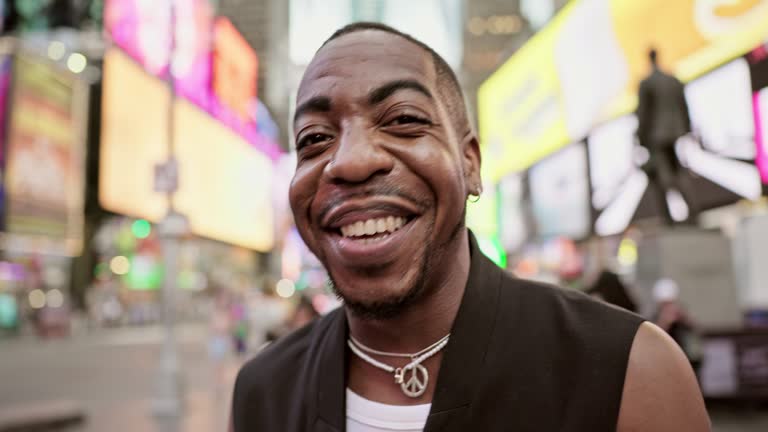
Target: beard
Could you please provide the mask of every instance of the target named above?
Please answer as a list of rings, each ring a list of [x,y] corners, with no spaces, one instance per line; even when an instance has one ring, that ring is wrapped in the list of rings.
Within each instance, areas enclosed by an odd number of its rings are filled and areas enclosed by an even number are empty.
[[[446,241],[438,245],[439,253],[431,253],[433,244],[431,240],[427,242],[418,264],[419,269],[414,280],[409,287],[400,294],[394,295],[381,299],[372,301],[358,300],[344,294],[344,290],[339,288],[334,279],[332,273],[328,272],[329,276],[328,285],[339,300],[343,301],[345,307],[356,317],[365,320],[386,320],[395,318],[414,304],[418,303],[427,291],[429,276],[432,272],[434,262],[439,262],[439,258],[443,255],[446,246],[455,240],[465,225],[466,206],[461,217]],[[427,231],[433,232],[434,224]]]

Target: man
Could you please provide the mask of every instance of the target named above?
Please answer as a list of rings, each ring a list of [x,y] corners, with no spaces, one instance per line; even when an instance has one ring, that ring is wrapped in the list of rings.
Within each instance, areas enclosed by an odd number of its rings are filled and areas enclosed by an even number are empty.
[[[511,278],[482,255],[464,224],[466,198],[481,194],[479,145],[469,122],[457,79],[445,62],[427,46],[388,27],[360,22],[339,30],[320,49],[306,71],[298,92],[294,125],[298,155],[297,170],[290,189],[290,200],[297,227],[306,243],[324,265],[344,306],[272,345],[242,368],[235,386],[232,418],[234,431],[593,431],[709,431],[709,423],[693,373],[675,343],[656,327],[627,312],[597,302],[581,294]]]
[[[680,180],[681,166],[676,154],[675,145],[679,138],[691,132],[691,123],[683,85],[677,78],[664,72],[659,66],[657,50],[651,49],[649,55],[652,71],[650,75],[640,83],[637,113],[639,121],[638,132],[639,143],[648,150],[650,158],[647,164],[649,176],[653,183],[663,215],[667,223],[672,224],[674,220],[668,201],[668,193],[676,194],[684,192]],[[690,199],[686,204],[688,205],[688,219],[693,219]]]

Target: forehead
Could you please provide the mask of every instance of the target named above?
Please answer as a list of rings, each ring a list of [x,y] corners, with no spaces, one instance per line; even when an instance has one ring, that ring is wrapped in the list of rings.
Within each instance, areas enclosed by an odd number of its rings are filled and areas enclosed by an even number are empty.
[[[322,94],[328,96],[330,92],[341,90],[365,94],[379,84],[393,80],[410,79],[418,81],[428,88],[433,89],[436,75],[431,57],[424,49],[400,36],[377,30],[363,30],[342,36],[330,42],[319,51],[308,67],[302,80],[297,96],[297,102]]]

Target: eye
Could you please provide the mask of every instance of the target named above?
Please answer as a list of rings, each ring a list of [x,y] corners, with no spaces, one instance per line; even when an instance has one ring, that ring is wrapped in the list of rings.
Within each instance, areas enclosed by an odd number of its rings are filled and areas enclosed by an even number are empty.
[[[297,143],[297,151],[308,146],[324,142],[331,138],[329,135],[321,133],[310,133],[299,139]]]
[[[429,120],[417,116],[406,114],[402,114],[389,121],[385,126],[393,126],[415,124],[421,124],[425,125],[430,124]]]

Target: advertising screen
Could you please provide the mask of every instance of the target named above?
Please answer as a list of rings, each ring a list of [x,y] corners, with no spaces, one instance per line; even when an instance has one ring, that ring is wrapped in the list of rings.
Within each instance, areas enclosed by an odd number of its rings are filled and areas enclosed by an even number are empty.
[[[58,239],[65,243],[68,253],[77,253],[81,245],[84,204],[85,140],[84,136],[87,108],[87,88],[70,74],[58,70],[43,61],[27,55],[18,55],[14,63],[14,76],[8,126],[6,169],[5,177],[6,205],[6,228],[9,233],[25,236],[43,236],[50,239]]]
[[[164,76],[168,71],[169,62],[172,43],[170,30],[171,18],[171,4],[169,0],[106,0],[104,6],[104,27],[112,42],[141,64],[150,73],[157,76]]]
[[[532,212],[539,236],[544,237],[564,237],[579,239],[588,235],[590,231],[590,217],[588,172],[586,150],[583,143],[575,143],[536,164],[529,170],[530,194]]]
[[[615,120],[602,125],[595,129],[588,138],[588,146],[590,173],[590,181],[592,189],[592,205],[597,214],[594,227],[595,233],[602,236],[620,234],[626,229],[636,214],[648,186],[648,178],[635,160],[637,147],[635,140],[638,123],[636,116],[630,115]]]
[[[141,64],[150,73],[159,77],[164,77],[168,74],[169,61],[172,44],[170,36],[171,10],[169,0],[107,0],[105,4],[105,28],[113,43]],[[205,109],[209,109],[211,94],[211,57],[213,13],[209,0],[175,0],[174,16],[176,36],[173,42],[173,72],[176,90],[179,95]]]
[[[175,0],[175,17],[176,33],[173,64],[172,68],[176,91],[179,95],[205,110],[209,109],[211,94],[211,81],[212,59],[211,52],[212,40],[213,12],[209,0]]]
[[[678,156],[684,164],[699,176],[712,182],[743,198],[755,200],[763,193],[759,172],[755,164],[756,154],[755,138],[756,134],[754,119],[749,64],[744,58],[739,58],[689,83],[685,89],[693,129],[698,141],[682,140],[678,145]],[[702,196],[703,206],[708,207],[709,196]]]
[[[756,163],[760,172],[763,183],[768,185],[768,86],[753,95],[753,115],[755,120],[756,142]]]
[[[760,172],[763,183],[768,185],[768,43],[764,43],[754,50],[746,57],[750,65],[750,72],[752,88],[752,105],[755,130],[756,163]]]
[[[525,183],[522,175],[518,174],[514,174],[504,178],[498,185],[499,203],[499,235],[502,246],[506,252],[514,252],[521,248],[528,239],[530,232],[530,224],[526,209],[527,205],[525,190]]]
[[[257,95],[258,61],[256,54],[244,38],[227,18],[220,17],[216,20],[215,25],[213,74],[213,88],[216,96],[220,103],[235,114],[241,122],[247,122],[251,116],[251,104],[255,104]]]
[[[380,1],[358,0],[289,0],[289,20],[290,24],[288,32],[290,60],[295,64],[304,65],[309,63],[323,42],[338,29],[352,22],[363,21],[383,22],[422,41],[431,47],[443,57],[449,65],[456,68],[461,64],[463,51],[463,41],[462,0],[394,0]]]
[[[755,157],[754,134],[754,125],[752,117],[751,91],[749,65],[745,59],[737,59],[701,77],[686,85],[685,90],[693,130],[700,138],[703,146],[710,151],[726,157],[751,161]]]
[[[768,37],[768,0],[742,0],[727,2],[696,0],[667,1],[663,0],[638,1],[630,0],[587,0],[570,3],[541,31],[494,73],[481,87],[478,101],[480,132],[486,164],[484,173],[495,182],[507,173],[523,170],[542,158],[571,142],[582,139],[594,127],[608,120],[633,112],[636,106],[639,82],[649,73],[648,49],[654,46],[659,52],[661,65],[686,82],[702,75],[722,64],[745,54]]]
[[[175,155],[179,168],[179,189],[175,196],[175,207],[189,218],[192,230],[195,234],[260,251],[269,251],[273,246],[272,174],[273,168],[270,159],[252,147],[247,141],[188,102],[179,100],[175,109]],[[114,212],[156,221],[163,217],[167,208],[166,197],[153,191],[154,167],[168,157],[167,135],[168,93],[162,82],[146,73],[126,56],[117,50],[109,50],[105,56],[102,113],[99,198],[103,207]]]

